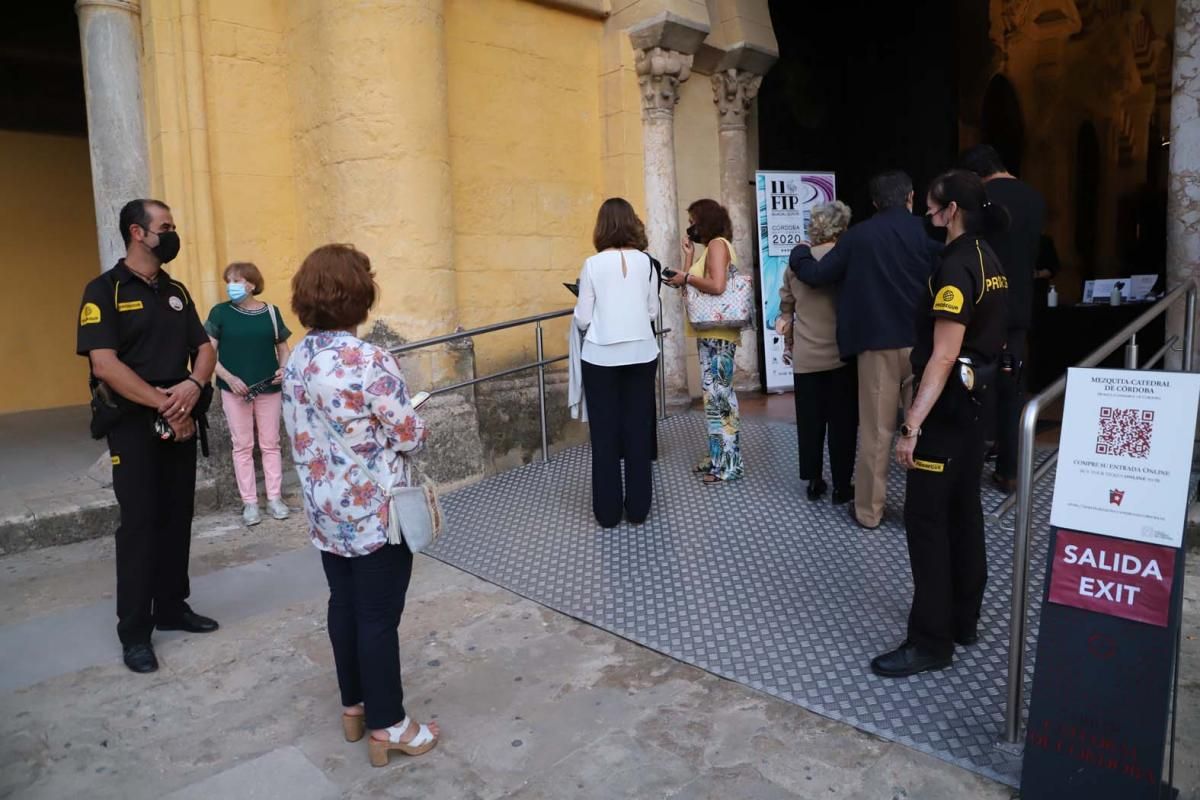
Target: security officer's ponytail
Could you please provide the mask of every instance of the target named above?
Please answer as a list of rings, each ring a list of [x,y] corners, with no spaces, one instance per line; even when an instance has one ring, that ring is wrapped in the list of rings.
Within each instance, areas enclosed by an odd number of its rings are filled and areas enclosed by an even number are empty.
[[[975,173],[964,170],[950,170],[937,177],[930,186],[929,195],[940,206],[944,207],[953,201],[961,211],[966,233],[986,236],[1006,230],[1011,219],[1005,207],[989,200],[983,182]]]

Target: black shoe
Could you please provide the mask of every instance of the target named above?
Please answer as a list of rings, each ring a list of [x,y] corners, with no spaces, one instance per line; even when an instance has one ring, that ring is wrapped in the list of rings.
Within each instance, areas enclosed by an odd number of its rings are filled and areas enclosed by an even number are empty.
[[[128,645],[123,648],[123,657],[125,665],[132,671],[136,673],[150,673],[158,670],[159,665],[152,647],[149,643]]]
[[[191,633],[209,633],[218,630],[219,624],[213,619],[200,615],[188,610],[176,617],[166,621],[162,620],[156,621],[156,628],[161,631],[183,631]]]
[[[841,505],[854,500],[854,489],[852,485],[844,489],[834,488],[831,501],[833,505]]]
[[[994,472],[991,477],[994,486],[1007,495],[1014,493],[1016,489],[1016,480],[1012,478],[1008,478],[1003,476],[997,472]]]
[[[954,639],[955,643],[960,646],[971,646],[979,642],[979,636],[976,630],[969,633],[955,636]]]
[[[940,670],[950,666],[952,662],[952,656],[938,657],[931,654],[912,643],[906,641],[897,649],[878,656],[871,661],[871,671],[882,677],[905,677],[928,671]]]
[[[818,501],[826,492],[828,487],[825,481],[821,477],[813,480],[809,481],[807,488],[806,494],[809,501]]]

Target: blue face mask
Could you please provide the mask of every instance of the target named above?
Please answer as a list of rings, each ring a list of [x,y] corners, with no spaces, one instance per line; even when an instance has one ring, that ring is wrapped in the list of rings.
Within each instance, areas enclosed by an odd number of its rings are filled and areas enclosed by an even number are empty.
[[[247,295],[247,291],[245,287],[242,283],[236,283],[232,282],[227,284],[227,293],[231,301],[237,303],[244,299]]]

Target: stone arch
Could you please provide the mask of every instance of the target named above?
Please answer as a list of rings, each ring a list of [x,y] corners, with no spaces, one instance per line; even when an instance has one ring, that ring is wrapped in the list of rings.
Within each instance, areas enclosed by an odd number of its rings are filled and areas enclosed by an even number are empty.
[[[1010,80],[1002,74],[995,74],[989,82],[982,101],[981,110],[981,131],[982,141],[996,148],[1008,169],[1015,174],[1020,174],[1025,138],[1025,126],[1020,104],[1015,88]]]

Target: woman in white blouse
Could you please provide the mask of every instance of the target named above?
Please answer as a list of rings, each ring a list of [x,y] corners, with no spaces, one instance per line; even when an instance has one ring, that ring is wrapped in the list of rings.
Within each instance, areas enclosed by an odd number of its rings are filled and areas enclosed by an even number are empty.
[[[648,517],[651,501],[651,453],[654,430],[653,393],[658,347],[651,324],[659,312],[658,278],[645,251],[647,244],[644,226],[627,200],[610,197],[600,208],[593,236],[597,254],[586,260],[580,273],[578,300],[574,313],[575,325],[585,332],[582,353],[582,376],[589,420],[592,452],[593,512],[601,527],[612,528],[620,522],[623,510],[628,522],[639,525]],[[622,494],[621,457],[624,461],[624,498]]]

